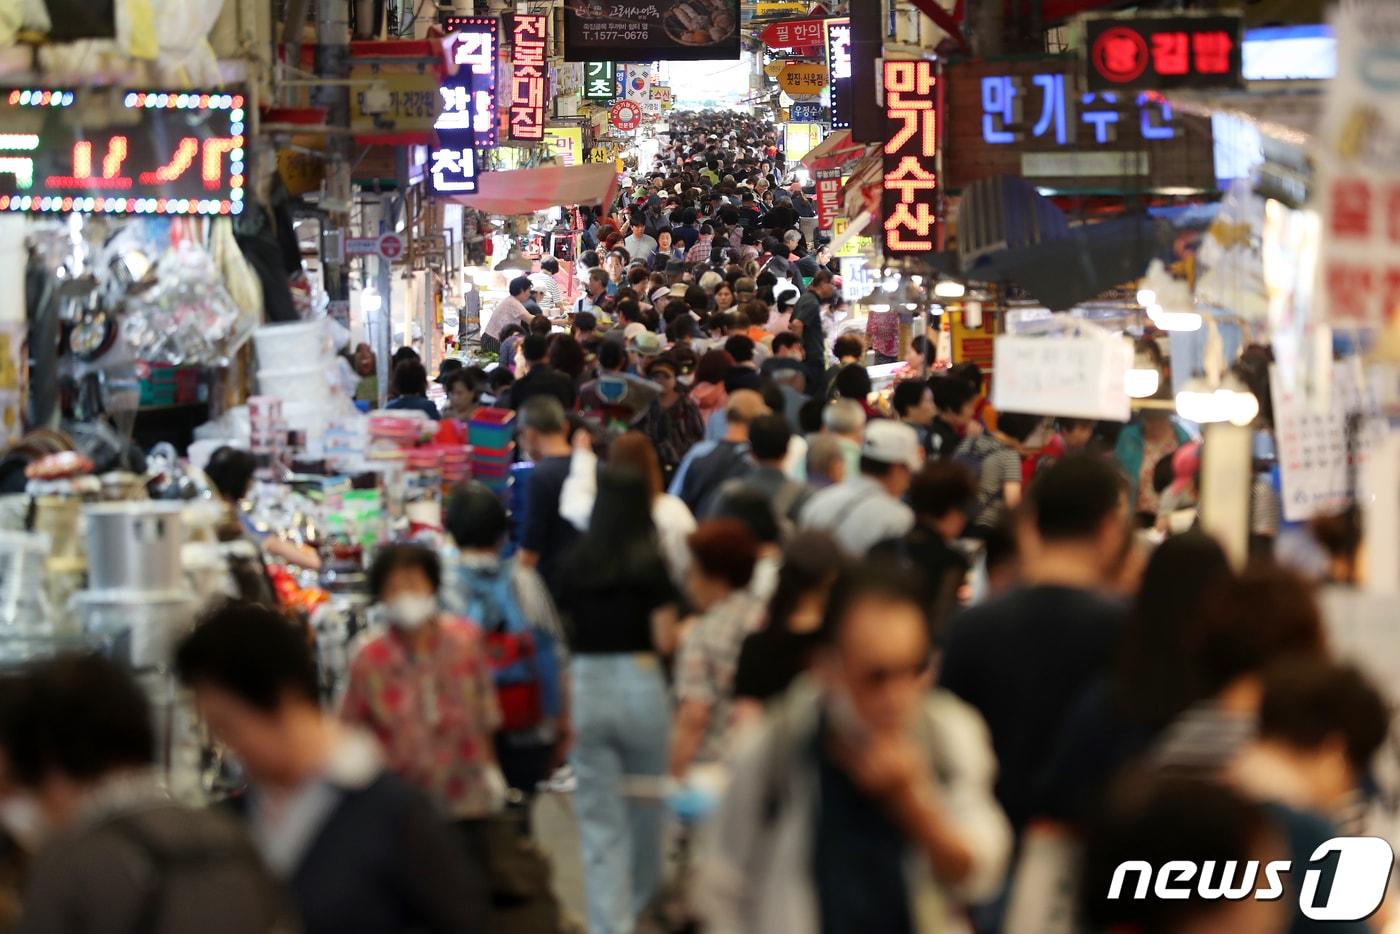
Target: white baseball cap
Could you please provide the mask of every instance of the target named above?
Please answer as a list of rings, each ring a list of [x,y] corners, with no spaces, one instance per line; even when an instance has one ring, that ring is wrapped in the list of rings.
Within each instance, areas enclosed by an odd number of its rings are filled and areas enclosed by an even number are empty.
[[[924,465],[924,456],[915,430],[910,425],[886,419],[874,419],[866,425],[862,447],[861,456],[880,463],[906,465],[913,473],[921,470]]]

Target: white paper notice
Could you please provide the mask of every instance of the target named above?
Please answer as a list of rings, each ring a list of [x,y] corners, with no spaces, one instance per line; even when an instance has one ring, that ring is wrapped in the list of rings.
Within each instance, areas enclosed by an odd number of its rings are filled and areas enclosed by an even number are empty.
[[[997,410],[1030,414],[1100,419],[1126,422],[1130,416],[1130,401],[1124,386],[1125,377],[1133,358],[1133,343],[1127,338],[1108,335],[1034,337],[1003,335],[995,339],[995,371],[992,400]]]

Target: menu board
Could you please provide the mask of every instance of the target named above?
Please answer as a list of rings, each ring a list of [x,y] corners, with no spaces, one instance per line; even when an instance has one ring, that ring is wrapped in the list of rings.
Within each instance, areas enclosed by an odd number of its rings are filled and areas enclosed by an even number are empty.
[[[739,0],[577,0],[567,5],[565,11],[565,60],[573,62],[607,59],[623,62],[666,60],[738,60],[739,52]]]

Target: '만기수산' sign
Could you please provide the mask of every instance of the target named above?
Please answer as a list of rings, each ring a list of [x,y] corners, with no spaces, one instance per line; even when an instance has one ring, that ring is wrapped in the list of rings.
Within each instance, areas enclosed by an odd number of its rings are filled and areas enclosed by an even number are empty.
[[[608,59],[624,62],[664,60],[737,60],[739,56],[739,19],[738,0],[572,0],[565,8],[565,59],[570,62]]]

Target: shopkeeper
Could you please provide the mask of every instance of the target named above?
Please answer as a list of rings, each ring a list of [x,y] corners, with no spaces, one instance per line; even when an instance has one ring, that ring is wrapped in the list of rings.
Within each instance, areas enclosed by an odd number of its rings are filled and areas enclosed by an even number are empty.
[[[213,451],[204,471],[229,509],[227,521],[220,529],[220,541],[229,542],[242,538],[257,544],[263,552],[287,563],[311,570],[319,570],[321,565],[320,557],[316,550],[308,546],[288,541],[270,532],[256,528],[239,504],[248,494],[257,464],[252,454],[244,450],[228,446]],[[240,589],[245,595],[251,590],[259,590],[258,586],[242,568],[235,566],[231,570]]]

